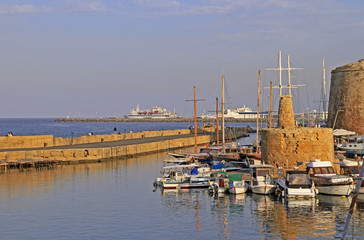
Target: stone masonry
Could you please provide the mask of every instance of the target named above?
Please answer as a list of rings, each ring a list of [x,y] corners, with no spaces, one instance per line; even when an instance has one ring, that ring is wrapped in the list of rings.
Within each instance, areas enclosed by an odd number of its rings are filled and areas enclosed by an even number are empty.
[[[352,63],[333,69],[331,73],[331,82],[329,103],[328,116],[328,127],[332,127],[335,125],[335,129],[341,128],[355,132],[359,134],[364,134],[364,61],[363,59],[356,62]],[[337,118],[336,123],[335,122],[335,118]]]
[[[278,127],[279,128],[290,128],[295,126],[294,117],[293,105],[292,103],[291,96],[289,95],[282,95],[280,98],[279,108]]]
[[[292,105],[291,96],[281,96],[279,108],[279,121],[278,128],[268,129],[264,129],[262,132],[261,153],[262,160],[264,163],[273,165],[277,167],[281,167],[285,170],[290,170],[297,166],[297,162],[307,162],[316,159],[320,159],[323,161],[334,161],[334,152],[333,131],[329,128],[320,128],[298,127],[294,126],[294,114]],[[300,171],[305,169],[305,163],[299,167]]]

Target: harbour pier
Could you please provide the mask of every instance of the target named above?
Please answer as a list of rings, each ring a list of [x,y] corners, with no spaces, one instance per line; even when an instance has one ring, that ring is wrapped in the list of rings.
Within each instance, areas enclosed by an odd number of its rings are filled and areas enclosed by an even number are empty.
[[[177,129],[179,130],[149,131],[120,134],[83,136],[74,138],[58,138],[51,135],[31,136],[10,136],[0,137],[0,170],[4,172],[12,168],[17,169],[21,169],[31,167],[42,167],[47,166],[51,167],[58,164],[72,164],[94,162],[98,162],[110,159],[119,158],[125,158],[152,153],[194,146],[195,142],[195,138],[190,129]],[[197,140],[198,145],[205,145],[216,141],[216,135],[213,133],[198,133]],[[227,134],[227,138],[239,138],[247,135],[248,128],[239,128],[233,133]]]

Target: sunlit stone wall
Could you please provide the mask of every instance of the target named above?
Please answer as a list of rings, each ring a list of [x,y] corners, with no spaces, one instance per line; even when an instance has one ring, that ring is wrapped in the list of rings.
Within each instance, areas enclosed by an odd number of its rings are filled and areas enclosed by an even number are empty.
[[[267,164],[271,164],[277,167],[281,167],[285,170],[292,169],[297,166],[297,162],[307,162],[316,159],[320,159],[323,161],[334,161],[334,150],[333,133],[332,129],[322,128],[296,127],[294,123],[294,114],[292,105],[291,96],[283,95],[285,96],[281,96],[279,108],[279,123],[277,128],[269,129],[264,129],[261,134],[261,147],[262,161]],[[304,163],[299,169],[303,170],[306,167]]]
[[[333,69],[331,73],[331,82],[329,103],[328,116],[328,126],[333,127],[335,123],[335,129],[343,128],[360,134],[364,134],[364,60],[360,60],[357,62],[352,63]],[[336,124],[335,119],[337,115]]]

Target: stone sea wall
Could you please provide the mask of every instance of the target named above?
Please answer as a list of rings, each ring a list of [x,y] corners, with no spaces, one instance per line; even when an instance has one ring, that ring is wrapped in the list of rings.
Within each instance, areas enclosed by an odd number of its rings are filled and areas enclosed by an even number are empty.
[[[119,134],[103,135],[98,135],[84,136],[73,138],[68,138],[54,137],[51,135],[27,136],[10,136],[0,137],[0,149],[31,148],[50,147],[57,146],[61,146],[75,144],[82,144],[102,142],[106,142],[123,140],[144,138],[166,136],[172,136],[177,135],[190,134],[190,129],[180,129],[178,130],[152,131],[146,131],[140,132]]]
[[[8,151],[4,152],[0,152],[0,159],[7,161],[16,161],[20,159],[31,159],[38,160],[36,159],[59,160],[66,163],[92,162],[121,157],[127,157],[174,149],[191,146],[194,146],[195,141],[194,137],[173,139],[155,142],[113,147],[95,148],[65,149],[49,149],[45,148],[40,150]],[[209,135],[198,136],[198,144],[209,144],[211,140]]]

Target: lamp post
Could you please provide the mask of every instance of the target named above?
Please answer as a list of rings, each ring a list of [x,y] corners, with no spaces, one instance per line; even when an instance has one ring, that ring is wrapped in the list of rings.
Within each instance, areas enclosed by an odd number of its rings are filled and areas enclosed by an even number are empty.
[[[337,110],[336,115],[334,120],[333,129],[335,129],[335,127],[338,115],[339,112],[343,112],[345,110],[339,109],[341,110]]]
[[[303,127],[305,127],[305,111],[308,110],[309,110],[309,108],[305,108],[303,111]]]

